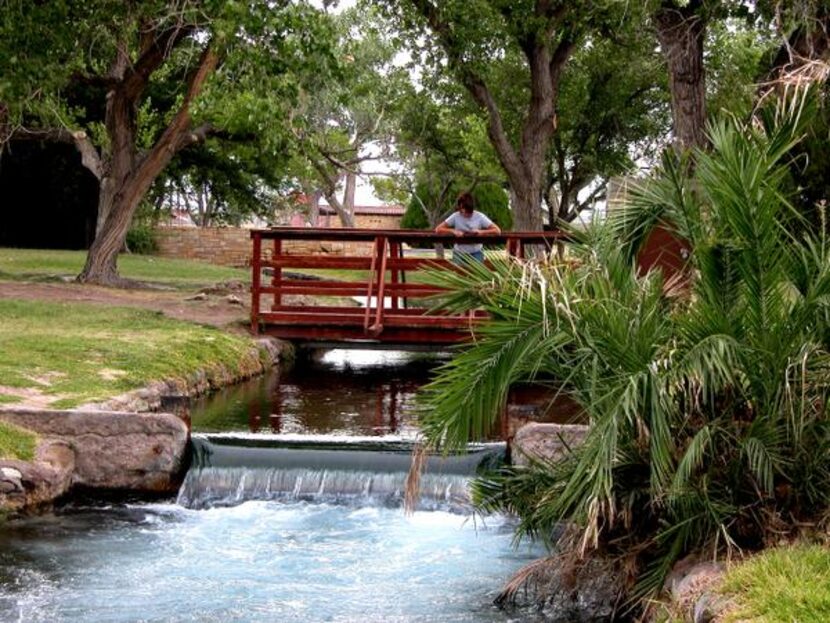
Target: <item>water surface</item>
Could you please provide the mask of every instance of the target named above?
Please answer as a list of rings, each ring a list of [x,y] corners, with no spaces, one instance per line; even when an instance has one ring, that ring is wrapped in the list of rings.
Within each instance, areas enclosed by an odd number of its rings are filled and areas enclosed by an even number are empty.
[[[439,355],[393,351],[338,350],[325,351],[315,358],[301,361],[291,370],[274,372],[194,401],[191,407],[191,421],[194,432],[243,432],[279,434],[394,435],[413,437],[416,431],[412,409],[416,390],[428,381],[433,371],[445,358]]]
[[[164,504],[72,511],[59,516],[11,522],[0,536],[0,620],[28,622],[133,622],[137,621],[194,622],[264,621],[271,622],[504,622],[512,619],[490,604],[503,580],[538,553],[511,548],[511,527],[500,517],[476,523],[464,516],[440,511],[418,512],[408,518],[398,509],[307,503],[247,502],[237,506],[195,510]]]

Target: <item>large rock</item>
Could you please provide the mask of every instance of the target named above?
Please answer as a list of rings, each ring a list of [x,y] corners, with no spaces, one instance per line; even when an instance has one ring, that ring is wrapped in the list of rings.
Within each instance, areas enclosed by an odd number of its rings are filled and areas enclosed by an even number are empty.
[[[729,608],[729,600],[717,591],[726,571],[725,563],[711,561],[699,561],[692,556],[678,562],[667,577],[663,588],[671,600],[670,610],[680,613],[684,620],[696,623],[709,623]]]
[[[52,450],[53,461],[72,465],[69,485],[99,489],[144,492],[163,492],[174,491],[180,479],[188,436],[187,428],[183,421],[173,415],[161,413],[138,414],[134,413],[95,411],[58,411],[7,407],[0,409],[0,419],[38,433],[44,441],[59,445],[72,455],[71,463],[68,456],[59,461],[55,457],[56,448]],[[7,462],[0,463],[21,470],[20,464]]]
[[[580,444],[588,433],[589,427],[585,425],[545,423],[529,423],[520,428],[516,433],[513,439],[511,454],[513,464],[527,465],[532,457],[546,461],[554,461],[560,459],[567,453],[568,449]]]
[[[55,440],[46,440],[38,444],[33,462],[14,460],[0,460],[0,509],[7,511],[31,510],[47,505],[67,492],[70,488],[75,464],[75,454],[67,442]]]
[[[577,561],[555,555],[535,563],[519,589],[502,606],[534,621],[540,618],[547,623],[596,623],[620,620],[628,584],[628,578],[618,562],[598,557]]]

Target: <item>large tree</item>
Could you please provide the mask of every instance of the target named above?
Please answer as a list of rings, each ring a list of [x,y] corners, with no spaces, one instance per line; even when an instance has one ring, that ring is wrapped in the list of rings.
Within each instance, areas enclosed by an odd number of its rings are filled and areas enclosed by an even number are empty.
[[[117,259],[136,209],[155,180],[178,152],[221,132],[246,132],[258,135],[280,135],[286,124],[285,104],[296,91],[293,73],[314,64],[317,72],[324,70],[331,33],[317,10],[302,2],[245,2],[157,0],[138,2],[91,0],[87,2],[5,3],[0,6],[0,101],[2,110],[0,140],[35,138],[73,143],[81,154],[83,163],[100,182],[97,232],[79,281],[107,284],[118,284]],[[73,96],[80,89],[96,95],[93,106],[81,106]],[[166,98],[150,98],[152,86],[168,91]],[[263,144],[263,148],[279,148],[279,139]]]
[[[551,224],[560,221],[570,222],[604,196],[607,182],[610,177],[626,173],[638,164],[648,163],[665,142],[670,126],[668,99],[664,69],[650,39],[633,30],[616,32],[614,39],[594,37],[575,54],[563,79],[558,106],[559,128],[552,141],[550,161],[547,170],[545,193]]]
[[[336,76],[310,74],[302,89],[304,93],[294,114],[297,156],[291,169],[301,187],[325,198],[345,227],[354,227],[354,210],[355,192],[358,178],[369,174],[368,163],[392,157],[397,130],[396,109],[409,83],[408,76],[404,69],[393,62],[397,51],[390,34],[384,27],[375,8],[368,6],[359,8],[354,7],[332,16],[337,34],[336,54],[340,61],[340,70]]]
[[[587,32],[613,24],[617,26],[635,12],[630,6],[627,14],[618,3],[596,2],[588,6],[552,0],[526,0],[519,2],[488,0],[433,2],[429,0],[401,0],[387,3],[393,6],[395,16],[404,27],[416,33],[410,41],[433,42],[442,53],[423,49],[424,58],[435,58],[437,67],[445,67],[486,114],[488,135],[509,181],[517,229],[537,230],[542,228],[541,204],[548,150],[557,127],[556,108],[562,76],[569,59]],[[505,102],[512,104],[518,97],[523,100],[520,117],[514,125],[506,118]],[[506,62],[516,68],[508,84],[498,83],[504,76],[501,69]]]

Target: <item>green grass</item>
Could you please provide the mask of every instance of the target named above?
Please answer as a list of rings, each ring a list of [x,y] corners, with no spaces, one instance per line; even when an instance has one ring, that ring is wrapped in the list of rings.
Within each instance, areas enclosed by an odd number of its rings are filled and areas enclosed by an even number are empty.
[[[4,422],[0,422],[0,458],[7,459],[31,460],[34,456],[35,447],[38,439],[37,435],[31,432]]]
[[[206,285],[222,281],[236,280],[246,282],[250,282],[250,271],[198,262],[141,255],[124,254],[119,257],[118,265],[121,276],[131,279],[169,285],[176,287],[190,287]],[[0,279],[21,280],[52,279],[60,277],[74,277],[82,270],[86,257],[86,251],[71,251],[0,248]]]
[[[198,369],[218,370],[220,366],[235,372],[251,347],[250,340],[207,327],[169,319],[156,312],[131,308],[109,307],[71,303],[26,302],[0,299],[0,385],[33,388],[52,398],[51,407],[68,408],[85,402],[102,400],[146,385],[150,380],[184,379]]]
[[[741,621],[759,623],[795,622],[800,623],[823,623],[830,620],[830,549],[826,546],[801,544],[796,546],[771,549],[729,569],[721,589],[734,603],[735,607],[724,620],[734,622]]]

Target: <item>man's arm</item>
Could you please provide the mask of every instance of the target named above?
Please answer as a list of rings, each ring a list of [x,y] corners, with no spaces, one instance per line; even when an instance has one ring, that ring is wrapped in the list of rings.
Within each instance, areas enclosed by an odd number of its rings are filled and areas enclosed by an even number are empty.
[[[439,224],[435,229],[435,233],[449,234],[453,234],[457,237],[460,237],[464,235],[464,232],[457,230],[450,225],[449,218]]]
[[[492,234],[496,235],[501,233],[501,229],[493,221],[489,226],[481,230],[480,229],[480,233],[487,234]]]

